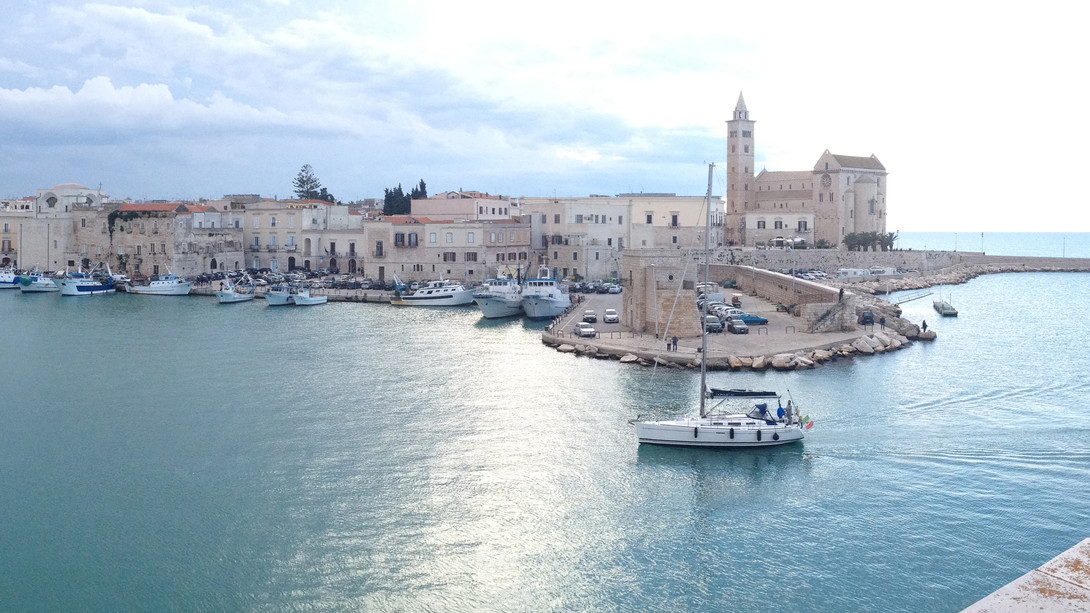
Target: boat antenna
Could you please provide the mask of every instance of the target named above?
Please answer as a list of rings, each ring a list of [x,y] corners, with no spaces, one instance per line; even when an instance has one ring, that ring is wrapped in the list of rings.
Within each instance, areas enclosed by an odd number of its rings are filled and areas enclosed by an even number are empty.
[[[700,412],[700,418],[707,416],[705,395],[706,397],[707,349],[707,329],[706,322],[709,299],[704,299],[701,318],[701,334],[702,338],[701,359]],[[714,163],[710,163],[708,173],[708,189],[705,202],[706,214],[704,258],[704,283],[706,288],[709,280],[710,268],[709,250],[710,246],[710,230],[711,224],[710,205],[711,201]]]

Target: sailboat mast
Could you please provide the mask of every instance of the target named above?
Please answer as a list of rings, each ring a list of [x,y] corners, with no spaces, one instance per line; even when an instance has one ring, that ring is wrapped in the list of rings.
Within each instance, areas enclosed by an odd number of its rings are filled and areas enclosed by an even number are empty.
[[[700,414],[701,418],[706,416],[706,393],[707,335],[706,322],[708,303],[707,296],[703,302],[701,325],[702,342],[701,355]],[[708,187],[705,205],[706,215],[704,257],[704,291],[707,292],[710,270],[710,255],[709,257],[711,219],[710,210],[714,164],[709,164],[708,179]]]

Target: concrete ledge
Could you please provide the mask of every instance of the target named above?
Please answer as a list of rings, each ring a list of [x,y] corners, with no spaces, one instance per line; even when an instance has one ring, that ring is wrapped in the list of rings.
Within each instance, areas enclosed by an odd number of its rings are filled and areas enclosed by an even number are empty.
[[[965,609],[966,613],[1000,613],[1057,612],[1090,612],[1090,537],[1048,562]]]

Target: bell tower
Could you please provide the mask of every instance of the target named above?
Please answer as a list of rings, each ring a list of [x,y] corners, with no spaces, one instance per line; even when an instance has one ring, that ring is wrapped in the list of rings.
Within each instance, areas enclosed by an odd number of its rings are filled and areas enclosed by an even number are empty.
[[[747,244],[747,228],[742,227],[747,213],[755,207],[756,195],[750,191],[754,184],[754,127],[755,121],[751,120],[741,91],[732,118],[728,123],[728,141],[727,174],[728,179],[726,208],[727,224],[726,234],[727,244],[742,245]]]

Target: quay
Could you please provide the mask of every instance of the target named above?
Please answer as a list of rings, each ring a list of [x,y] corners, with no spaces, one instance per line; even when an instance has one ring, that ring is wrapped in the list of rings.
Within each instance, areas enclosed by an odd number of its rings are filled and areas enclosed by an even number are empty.
[[[1090,611],[1090,537],[1049,561],[966,608],[962,613],[974,613],[1085,612]]]

